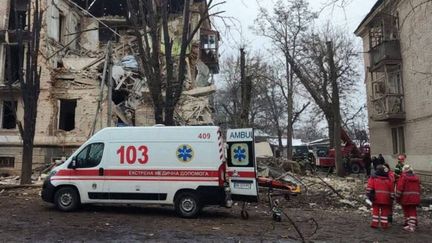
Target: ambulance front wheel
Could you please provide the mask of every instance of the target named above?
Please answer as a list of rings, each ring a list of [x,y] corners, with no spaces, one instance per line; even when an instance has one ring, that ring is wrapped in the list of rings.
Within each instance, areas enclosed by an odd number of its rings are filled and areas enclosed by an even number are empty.
[[[55,194],[54,201],[56,205],[59,210],[68,212],[74,210],[79,206],[80,202],[79,196],[77,191],[74,188],[70,187],[63,187],[58,190]]]
[[[197,216],[200,211],[201,208],[198,196],[193,192],[181,192],[176,198],[175,204],[175,208],[177,213],[180,217],[187,218],[193,218]]]

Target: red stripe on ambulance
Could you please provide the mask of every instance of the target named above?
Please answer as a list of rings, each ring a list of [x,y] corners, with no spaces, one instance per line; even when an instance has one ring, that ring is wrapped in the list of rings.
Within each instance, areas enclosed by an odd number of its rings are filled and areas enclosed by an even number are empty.
[[[104,176],[138,176],[169,177],[219,177],[219,171],[197,170],[126,170],[122,169],[120,170],[108,169],[104,171]],[[93,169],[81,170],[61,170],[55,175],[58,176],[99,176],[99,169]]]

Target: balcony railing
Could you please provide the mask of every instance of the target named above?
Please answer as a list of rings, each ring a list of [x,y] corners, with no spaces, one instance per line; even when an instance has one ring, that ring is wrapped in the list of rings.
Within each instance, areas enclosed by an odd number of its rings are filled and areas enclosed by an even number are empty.
[[[370,65],[371,71],[380,71],[381,68],[386,64],[395,64],[399,63],[401,59],[400,44],[399,40],[388,40],[390,41],[385,41],[370,50]]]
[[[386,94],[378,98],[373,99],[372,102],[373,109],[372,110],[371,119],[377,121],[396,121],[405,119],[404,104],[404,99],[403,101],[404,96],[401,94]]]

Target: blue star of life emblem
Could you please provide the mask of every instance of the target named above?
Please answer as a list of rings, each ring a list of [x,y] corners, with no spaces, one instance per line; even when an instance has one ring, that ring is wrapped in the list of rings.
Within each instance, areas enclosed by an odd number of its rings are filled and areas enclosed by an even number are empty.
[[[240,146],[238,146],[238,147],[234,149],[234,158],[241,162],[242,160],[246,159],[246,150]]]
[[[178,159],[182,162],[188,162],[192,160],[194,155],[194,152],[191,146],[186,144],[183,144],[178,147],[176,152],[177,156]]]
[[[245,143],[235,143],[237,144],[233,144],[230,149],[231,159],[233,165],[243,166],[248,164],[249,162],[249,158],[248,145]]]

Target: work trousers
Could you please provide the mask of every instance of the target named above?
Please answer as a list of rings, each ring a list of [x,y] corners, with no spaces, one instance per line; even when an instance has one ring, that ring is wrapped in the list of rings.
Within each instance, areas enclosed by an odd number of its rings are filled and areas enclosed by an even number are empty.
[[[388,228],[389,224],[388,221],[388,217],[391,211],[391,205],[373,204],[372,207],[372,220],[371,227],[374,228],[378,228],[381,223],[381,228]]]
[[[407,225],[414,228],[416,225],[417,227],[417,216],[416,205],[402,205],[402,207],[404,214],[404,219],[405,225]]]

